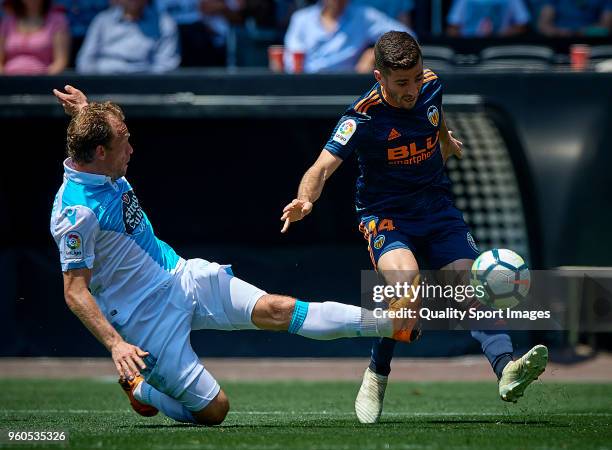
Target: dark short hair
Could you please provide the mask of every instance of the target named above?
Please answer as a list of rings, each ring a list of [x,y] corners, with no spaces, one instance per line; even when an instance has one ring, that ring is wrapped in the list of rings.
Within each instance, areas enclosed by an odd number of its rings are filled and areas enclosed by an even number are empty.
[[[391,31],[382,35],[376,43],[374,48],[376,69],[387,74],[390,70],[405,69],[411,69],[417,64],[422,57],[421,49],[416,40],[408,32],[395,31]]]
[[[111,122],[111,118],[122,121],[125,119],[123,112],[117,104],[110,102],[106,102],[102,103],[92,102],[75,115],[71,119],[67,132],[67,155],[78,163],[89,163],[93,161],[97,146],[101,145],[108,148],[115,134]]]
[[[20,18],[25,16],[26,12],[25,3],[24,5],[23,0],[6,0],[5,3],[6,5],[16,16]],[[50,12],[52,0],[42,0],[42,13],[44,17]]]

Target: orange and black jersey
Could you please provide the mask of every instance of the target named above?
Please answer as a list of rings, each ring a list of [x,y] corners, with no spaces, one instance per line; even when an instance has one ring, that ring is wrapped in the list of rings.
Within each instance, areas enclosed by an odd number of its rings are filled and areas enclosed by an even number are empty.
[[[430,69],[424,69],[424,81],[415,106],[410,110],[393,107],[384,100],[380,85],[376,84],[348,108],[338,123],[324,148],[343,159],[356,152],[361,175],[357,179],[356,210],[361,215],[392,213],[396,216],[416,216],[425,215],[432,209],[451,204],[450,181],[446,175],[439,142],[439,134],[442,106],[442,83]]]

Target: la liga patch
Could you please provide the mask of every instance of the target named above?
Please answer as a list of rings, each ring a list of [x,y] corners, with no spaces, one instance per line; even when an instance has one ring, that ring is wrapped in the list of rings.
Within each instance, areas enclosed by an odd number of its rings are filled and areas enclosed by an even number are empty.
[[[334,136],[333,141],[337,142],[344,146],[350,139],[355,132],[357,127],[356,121],[352,119],[347,119],[339,126]]]
[[[72,259],[77,258],[81,258],[83,254],[83,239],[80,233],[76,231],[70,231],[64,236],[65,241],[64,252],[66,258],[70,258]]]

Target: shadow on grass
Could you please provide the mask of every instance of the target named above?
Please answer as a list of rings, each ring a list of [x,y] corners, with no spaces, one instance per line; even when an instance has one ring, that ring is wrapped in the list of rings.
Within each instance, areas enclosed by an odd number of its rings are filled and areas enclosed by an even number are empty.
[[[304,422],[294,423],[290,422],[268,423],[232,424],[212,426],[199,425],[193,424],[148,424],[126,425],[119,426],[118,428],[145,429],[172,429],[183,428],[190,429],[215,430],[232,429],[277,428],[281,429],[292,428],[332,429],[335,428],[345,429],[349,426],[353,426],[360,429],[360,424],[356,423],[346,423],[328,424],[312,421],[314,422]]]
[[[430,424],[435,425],[471,424],[478,425],[514,425],[537,426],[549,428],[568,428],[572,425],[564,423],[552,422],[548,420],[526,420],[514,419],[510,420],[506,419],[488,419],[490,420],[480,419],[473,420],[467,419],[449,419],[434,419],[430,420],[419,420],[415,422],[424,425]],[[374,426],[378,426],[386,424],[394,425],[408,423],[404,420],[385,420],[377,424],[372,425]]]

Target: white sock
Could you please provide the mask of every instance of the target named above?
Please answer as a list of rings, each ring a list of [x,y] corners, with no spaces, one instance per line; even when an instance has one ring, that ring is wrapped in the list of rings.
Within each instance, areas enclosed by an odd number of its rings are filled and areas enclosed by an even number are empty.
[[[297,300],[296,305],[289,332],[313,339],[320,340],[328,340],[346,337],[373,337],[377,336],[386,337],[391,337],[393,332],[392,321],[388,318],[375,318],[373,312],[356,306],[333,302],[314,302],[308,303]]]
[[[191,412],[175,399],[157,390],[145,381],[142,381],[135,389],[133,394],[136,399],[141,402],[155,407],[167,416],[177,421],[181,422],[196,423]]]

